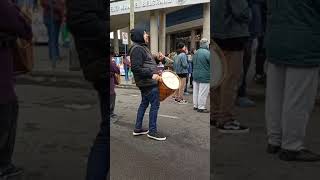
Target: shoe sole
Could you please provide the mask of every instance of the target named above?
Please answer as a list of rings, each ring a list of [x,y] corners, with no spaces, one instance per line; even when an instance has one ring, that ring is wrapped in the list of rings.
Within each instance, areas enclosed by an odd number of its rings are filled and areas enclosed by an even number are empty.
[[[221,133],[228,134],[234,134],[249,133],[250,131],[250,129],[242,130],[227,130],[219,129],[217,130]]]
[[[295,159],[290,159],[282,157],[281,157],[280,153],[278,158],[283,161],[290,162],[319,162],[320,160],[320,159],[314,160],[309,160]]]
[[[25,172],[23,171],[18,171],[20,172],[16,172],[6,175],[0,177],[0,180],[8,180],[12,178],[13,177],[21,175]]]
[[[165,138],[157,138],[153,136],[151,136],[148,134],[147,133],[148,138],[159,141],[165,141],[166,140],[166,136]]]
[[[208,111],[201,111],[197,110],[198,113],[211,113]]]
[[[145,135],[149,133],[149,131],[147,131],[145,132],[137,133],[133,132],[133,134],[134,136]]]

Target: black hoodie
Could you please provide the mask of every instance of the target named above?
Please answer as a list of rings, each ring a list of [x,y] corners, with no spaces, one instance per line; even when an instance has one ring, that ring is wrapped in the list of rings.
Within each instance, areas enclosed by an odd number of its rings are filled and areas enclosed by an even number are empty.
[[[148,90],[152,88],[153,87],[157,86],[158,82],[157,81],[152,79],[153,74],[157,74],[157,65],[155,60],[152,55],[152,54],[145,43],[144,38],[144,34],[145,30],[137,28],[138,29],[135,29],[131,30],[130,35],[131,33],[131,39],[134,43],[134,44],[129,51],[130,58],[131,62],[131,67],[135,80],[137,86],[142,90]]]

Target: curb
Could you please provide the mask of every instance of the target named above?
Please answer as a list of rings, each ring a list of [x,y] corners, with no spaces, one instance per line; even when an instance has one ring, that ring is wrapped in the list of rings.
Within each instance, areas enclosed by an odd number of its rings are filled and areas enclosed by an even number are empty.
[[[54,77],[52,73],[40,73],[34,72],[27,75],[18,76],[16,79],[18,85],[34,85],[51,87],[70,88],[78,88],[89,89],[93,89],[92,84],[84,79],[82,75],[83,74],[69,74],[65,77],[64,74],[56,74]],[[122,84],[120,85],[116,85],[116,88],[125,89],[139,89],[134,85],[136,84]]]

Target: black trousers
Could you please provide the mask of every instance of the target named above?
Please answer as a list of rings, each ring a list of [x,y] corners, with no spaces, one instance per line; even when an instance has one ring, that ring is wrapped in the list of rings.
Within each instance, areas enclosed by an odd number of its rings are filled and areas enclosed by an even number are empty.
[[[112,94],[111,96],[110,94],[110,115],[113,115],[114,113],[116,98],[116,94]]]
[[[10,164],[12,160],[12,156],[14,151],[14,147],[16,138],[17,123],[18,115],[18,102],[16,101],[11,103],[5,104],[0,104],[0,166],[4,166]]]
[[[247,90],[247,84],[246,80],[248,71],[250,67],[252,55],[252,45],[253,41],[251,40],[249,40],[246,45],[244,50],[243,63],[243,71],[241,84],[238,91],[238,96],[241,97],[246,97],[247,95],[246,88]]]
[[[94,84],[95,89],[97,90],[100,102],[100,106],[102,119],[101,121],[100,128],[93,145],[88,159],[87,171],[87,175],[86,180],[105,180],[110,169],[110,118],[109,97],[110,95],[109,90],[108,83],[111,83],[107,80],[102,80]]]
[[[264,37],[262,36],[258,38],[258,44],[256,57],[255,62],[256,66],[255,70],[256,68],[256,74],[260,75],[264,75],[265,74],[264,67],[266,59],[266,51],[264,45]]]

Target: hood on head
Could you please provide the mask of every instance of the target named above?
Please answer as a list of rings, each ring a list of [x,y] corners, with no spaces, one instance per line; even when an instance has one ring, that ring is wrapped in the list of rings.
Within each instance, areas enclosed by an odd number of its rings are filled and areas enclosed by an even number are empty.
[[[209,39],[204,38],[200,40],[200,47],[202,48],[209,49],[209,44],[210,44],[208,40]]]
[[[144,36],[144,34],[145,30],[141,28],[134,28],[136,29],[132,29],[130,32],[131,40],[136,43],[145,43]]]

